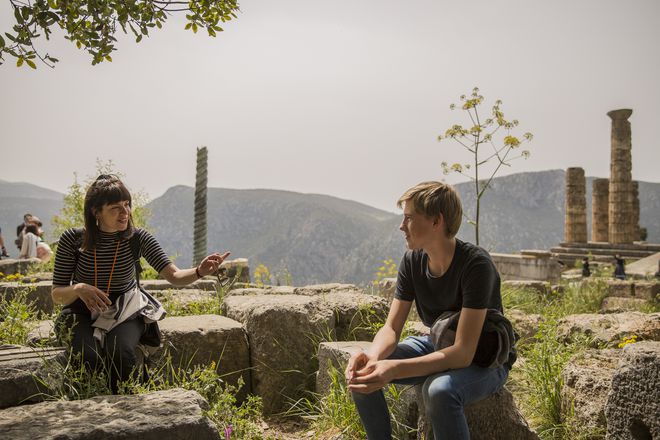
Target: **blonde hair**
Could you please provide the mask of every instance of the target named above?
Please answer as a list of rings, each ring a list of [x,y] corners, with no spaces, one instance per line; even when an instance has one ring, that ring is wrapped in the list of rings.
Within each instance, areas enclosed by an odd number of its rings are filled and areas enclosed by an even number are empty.
[[[451,238],[455,237],[459,230],[462,218],[462,206],[459,195],[453,187],[445,183],[433,181],[420,183],[409,189],[397,200],[397,207],[402,208],[405,203],[412,202],[414,210],[431,218],[437,218],[442,215],[445,223],[447,236]]]

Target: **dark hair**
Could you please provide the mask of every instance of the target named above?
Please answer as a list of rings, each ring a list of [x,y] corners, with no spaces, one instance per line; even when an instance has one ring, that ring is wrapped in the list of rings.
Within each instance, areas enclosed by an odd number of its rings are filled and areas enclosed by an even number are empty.
[[[38,235],[38,226],[35,224],[31,223],[25,226],[25,233],[33,233],[34,235]]]
[[[104,205],[126,201],[132,206],[132,199],[129,191],[120,179],[115,175],[106,175],[104,174],[97,177],[87,190],[84,203],[84,218],[85,224],[83,236],[82,250],[86,250],[94,248],[100,237],[100,231],[97,225],[97,221],[96,212],[101,210]],[[129,214],[128,226],[126,230],[120,233],[120,239],[124,240],[128,239],[132,236],[134,231],[132,215]]]

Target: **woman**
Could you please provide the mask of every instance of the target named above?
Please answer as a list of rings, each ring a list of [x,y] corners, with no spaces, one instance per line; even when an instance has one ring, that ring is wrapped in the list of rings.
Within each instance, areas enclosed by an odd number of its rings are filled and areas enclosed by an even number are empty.
[[[83,361],[89,368],[97,368],[106,360],[110,373],[110,385],[115,394],[118,389],[118,382],[139,376],[136,370],[136,349],[148,328],[143,309],[124,320],[99,328],[99,321],[107,320],[107,315],[113,316],[115,311],[132,303],[132,298],[139,302],[144,297],[137,288],[133,243],[139,243],[139,254],[166,280],[175,285],[186,285],[202,277],[216,272],[229,253],[208,255],[196,268],[179,269],[169,259],[153,236],[145,230],[134,228],[131,213],[131,195],[119,178],[113,175],[101,175],[88,188],[84,203],[84,216],[85,226],[81,233],[75,229],[66,230],[59,240],[53,277],[52,299],[57,304],[63,304],[64,308],[58,320],[58,326],[70,329],[72,334],[71,349],[76,353],[81,353]]]
[[[37,246],[39,242],[39,229],[37,225],[30,223],[25,228],[19,256],[20,259],[24,259],[37,258]]]

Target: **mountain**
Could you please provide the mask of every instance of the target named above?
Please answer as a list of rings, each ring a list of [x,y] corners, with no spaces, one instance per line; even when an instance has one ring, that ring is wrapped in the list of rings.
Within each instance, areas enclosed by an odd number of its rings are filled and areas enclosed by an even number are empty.
[[[274,274],[286,267],[297,285],[319,282],[369,282],[384,259],[391,258],[398,262],[405,248],[405,243],[399,229],[400,215],[384,211],[356,202],[329,196],[273,190],[240,190],[208,188],[208,248],[214,250],[231,250],[233,257],[248,257],[253,271],[259,263],[266,264]],[[564,220],[564,170],[514,174],[494,179],[481,204],[481,245],[493,252],[517,252],[521,249],[548,249],[562,241]],[[148,204],[152,212],[151,226],[166,252],[171,255],[178,252],[176,262],[181,267],[189,266],[192,260],[193,208],[194,191],[192,187],[176,186]],[[15,255],[13,244],[15,229],[25,212],[31,212],[43,219],[47,231],[51,230],[49,220],[60,210],[62,194],[29,184],[0,181],[0,225],[10,254]],[[648,242],[660,242],[660,183],[640,182],[641,225],[648,228]],[[474,212],[473,187],[468,183],[455,185],[461,195],[466,213],[471,218]],[[459,233],[459,238],[474,242],[474,227],[464,222]],[[587,204],[590,213],[592,176],[587,181]],[[400,195],[392,194],[392,201]]]
[[[53,216],[58,213],[61,207],[63,194],[31,184],[22,182],[8,182],[0,179],[0,226],[8,253],[14,257],[18,255],[18,250],[13,242],[16,237],[16,227],[23,222],[23,214],[28,213],[38,216],[44,225],[44,229],[47,233],[52,230],[50,222]]]
[[[401,236],[393,240],[385,233],[396,226],[398,216],[357,202],[321,195],[272,190],[239,190],[208,188],[208,248],[215,250],[231,250],[234,256],[250,258],[253,271],[257,263],[263,263],[274,272],[287,268],[297,284],[333,281],[359,282],[371,278],[383,259],[401,255],[405,244]],[[176,261],[183,266],[189,265],[192,259],[193,215],[194,190],[190,187],[177,186],[170,189],[161,197],[149,204],[152,214],[151,223],[159,240],[165,249],[177,250],[180,254]],[[387,241],[379,242],[387,235]],[[371,249],[374,253],[364,252]]]

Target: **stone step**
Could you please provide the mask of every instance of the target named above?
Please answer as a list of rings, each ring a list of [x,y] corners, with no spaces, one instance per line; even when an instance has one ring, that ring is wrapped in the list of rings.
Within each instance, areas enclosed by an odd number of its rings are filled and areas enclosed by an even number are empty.
[[[558,245],[561,247],[569,248],[578,247],[576,248],[598,249],[608,249],[615,253],[618,250],[639,250],[649,252],[651,253],[660,252],[660,244],[654,243],[646,243],[624,244],[615,244],[600,242],[574,243],[562,242]]]
[[[555,254],[564,254],[597,255],[608,256],[613,260],[614,255],[618,253],[625,258],[633,258],[640,259],[653,254],[653,252],[638,250],[629,250],[621,249],[613,250],[593,248],[595,249],[572,247],[553,247],[549,250]]]
[[[16,440],[32,440],[36,439],[51,440],[59,439],[78,440],[125,440],[129,439],[156,440],[170,439],[175,440],[216,440],[220,438],[217,428],[202,412],[209,409],[209,405],[197,392],[181,389],[172,389],[147,394],[112,396],[100,396],[85,400],[75,401],[52,401],[7,409],[0,411],[0,438]]]
[[[12,407],[25,403],[30,403],[44,400],[44,395],[48,393],[48,388],[45,384],[48,376],[47,361],[54,361],[65,353],[63,348],[38,348],[14,346],[1,346],[0,351],[0,408]],[[1,435],[0,438],[8,438]]]

